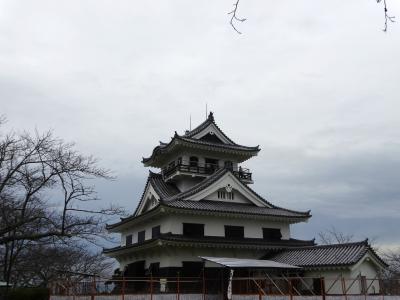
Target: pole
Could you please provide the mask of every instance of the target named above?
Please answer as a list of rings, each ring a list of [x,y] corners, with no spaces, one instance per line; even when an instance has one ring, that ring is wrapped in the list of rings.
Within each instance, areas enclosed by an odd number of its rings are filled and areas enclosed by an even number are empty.
[[[178,276],[177,279],[177,300],[180,300],[180,274],[178,271],[177,276]]]
[[[95,300],[95,286],[96,282],[95,281],[95,277],[93,277],[92,284],[92,289],[91,289],[92,291],[91,296],[91,300]]]
[[[321,292],[322,298],[324,300],[325,300],[325,294],[326,296],[325,289],[325,282],[324,277],[320,277]]]
[[[152,272],[150,275],[150,293],[151,295],[150,300],[154,299],[153,298],[153,281]]]
[[[205,294],[206,290],[205,281],[205,269],[203,265],[202,280],[202,286],[203,300],[205,300]]]
[[[126,299],[125,298],[125,287],[126,281],[125,283],[125,278],[123,275],[122,280],[122,300]]]
[[[342,291],[345,297],[345,300],[347,300],[347,296],[346,287],[345,280],[342,275],[341,279],[342,283]]]

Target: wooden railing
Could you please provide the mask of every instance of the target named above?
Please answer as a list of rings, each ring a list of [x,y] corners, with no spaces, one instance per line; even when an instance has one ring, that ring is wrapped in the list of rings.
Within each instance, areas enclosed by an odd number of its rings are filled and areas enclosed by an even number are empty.
[[[167,178],[173,174],[178,171],[183,172],[196,174],[207,175],[211,175],[220,168],[218,165],[210,164],[201,165],[193,163],[194,164],[185,164],[181,163],[170,167],[162,171],[164,178]],[[233,171],[234,175],[238,177],[239,179],[248,181],[252,181],[252,173],[249,172],[249,169],[240,167],[238,171]]]

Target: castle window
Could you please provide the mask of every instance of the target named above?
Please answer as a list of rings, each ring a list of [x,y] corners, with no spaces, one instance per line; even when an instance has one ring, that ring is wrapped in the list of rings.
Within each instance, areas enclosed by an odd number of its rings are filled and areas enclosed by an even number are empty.
[[[279,240],[281,240],[282,236],[280,229],[274,228],[263,228],[263,239],[268,240],[274,241]]]
[[[152,230],[152,238],[156,238],[156,237],[160,236],[160,225],[153,227]]]
[[[126,238],[126,246],[132,245],[133,235],[131,234],[129,235],[127,235]]]
[[[141,243],[145,241],[145,230],[138,232],[138,243]]]
[[[203,237],[204,235],[204,224],[185,223],[183,223],[183,235],[190,237]]]
[[[242,226],[231,226],[225,225],[225,237],[229,238],[238,239],[244,238],[244,227]]]
[[[217,159],[205,158],[205,163],[206,171],[210,172],[211,173],[212,173],[217,169],[219,168],[218,161]]]
[[[224,164],[225,168],[230,169],[228,170],[233,170],[233,162],[231,161],[225,161]]]
[[[198,157],[194,156],[191,156],[189,160],[189,165],[192,167],[197,167],[198,165],[198,161],[199,161]]]

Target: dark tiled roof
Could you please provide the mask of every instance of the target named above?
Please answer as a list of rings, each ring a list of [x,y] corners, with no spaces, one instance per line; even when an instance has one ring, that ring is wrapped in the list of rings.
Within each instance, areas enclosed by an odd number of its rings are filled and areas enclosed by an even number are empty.
[[[178,188],[173,183],[166,183],[163,179],[161,174],[150,172],[145,188],[140,201],[133,215],[126,218],[122,218],[121,221],[107,226],[108,229],[113,228],[135,218],[139,208],[144,200],[144,194],[150,183],[160,197],[160,204],[153,208],[151,212],[160,206],[170,207],[175,209],[192,210],[240,214],[289,218],[294,219],[305,219],[311,217],[310,211],[303,212],[286,209],[274,205],[259,195],[247,185],[242,186],[254,195],[269,207],[259,207],[254,205],[228,202],[204,200],[197,201],[185,200],[185,198],[189,197],[203,190],[215,182],[227,173],[231,171],[222,167],[196,185],[184,192],[180,192]]]
[[[165,199],[170,198],[180,193],[180,191],[175,185],[170,183],[166,183],[163,179],[161,174],[157,173],[150,172],[150,182],[157,193],[160,197],[161,199]]]
[[[174,136],[169,143],[162,143],[158,146],[154,148],[152,153],[150,157],[144,158],[142,160],[143,163],[147,163],[154,159],[157,156],[168,152],[171,148],[175,147],[178,143],[185,144],[189,146],[193,146],[195,145],[201,147],[212,147],[217,150],[233,151],[237,151],[246,153],[249,155],[254,155],[261,150],[260,149],[259,146],[246,146],[234,144],[227,144],[215,143],[191,138],[184,136],[179,136],[176,132]]]
[[[233,213],[246,214],[278,217],[297,218],[303,219],[311,216],[304,212],[299,212],[291,211],[279,208],[257,207],[258,206],[236,203],[234,204],[226,202],[212,201],[203,200],[199,201],[181,200],[176,200],[165,204],[170,207],[193,210],[203,210],[213,212]]]
[[[207,119],[202,123],[198,126],[192,130],[186,133],[185,132],[185,137],[192,137],[200,132],[206,128],[211,124],[215,124],[214,125],[220,132],[231,144],[236,145],[238,145],[230,139],[218,126],[215,122],[213,113],[211,112],[210,112]]]
[[[216,212],[239,213],[245,214],[264,215],[275,216],[280,217],[305,218],[311,217],[310,211],[302,212],[285,209],[274,205],[263,198],[245,184],[242,186],[256,197],[266,204],[269,207],[258,207],[254,205],[217,201],[209,201],[205,200],[197,201],[183,200],[203,190],[215,182],[229,172],[232,172],[228,169],[219,169],[213,174],[188,190],[182,193],[178,193],[171,197],[162,199],[164,205],[171,207],[184,209],[203,210]]]
[[[233,239],[229,239],[225,237],[211,236],[207,236],[199,238],[193,238],[180,235],[171,234],[164,237],[164,240],[185,242],[190,243],[204,243],[220,244],[243,245],[248,245],[261,246],[267,249],[284,249],[292,247],[297,247],[315,245],[314,240],[304,240],[292,239],[286,240],[272,241],[261,239],[253,238]]]
[[[172,197],[162,199],[166,202],[169,202],[175,200],[183,199],[195,194],[203,190],[211,185],[226,174],[229,170],[225,168],[221,168],[217,170],[212,174],[204,179],[199,183],[195,185],[187,190],[181,193],[173,195]]]
[[[162,199],[168,198],[180,193],[179,189],[174,185],[172,184],[166,183],[163,179],[161,174],[160,173],[156,173],[149,171],[149,175],[139,203],[133,215],[137,215],[136,214],[139,208],[144,200],[144,194],[146,191],[148,186],[151,184],[157,193],[160,197]]]
[[[154,159],[155,157],[159,155],[167,152],[177,144],[178,142],[193,146],[194,145],[201,147],[212,147],[216,149],[225,150],[237,151],[251,153],[251,156],[260,151],[259,146],[245,146],[237,144],[230,139],[218,126],[215,122],[214,117],[211,111],[207,119],[207,120],[202,123],[194,129],[188,132],[181,136],[176,133],[169,143],[160,142],[160,145],[154,148],[152,153],[150,157],[141,159],[143,163],[147,163]],[[230,143],[216,143],[192,138],[211,124],[213,124],[226,139]]]
[[[325,245],[305,247],[294,249],[288,249],[269,258],[274,261],[298,266],[306,268],[335,267],[355,265],[368,251],[384,266],[386,265],[368,244],[368,240],[364,240],[366,241],[341,244]]]
[[[235,144],[231,145],[229,144],[213,143],[213,142],[196,139],[191,138],[183,136],[178,136],[177,138],[181,140],[189,143],[194,144],[209,146],[225,149],[237,150],[242,151],[252,151],[256,152],[260,151],[260,150],[259,146],[246,146]]]
[[[112,248],[104,249],[103,252],[106,253],[111,253],[116,252],[122,250],[136,248],[141,247],[145,245],[151,244],[152,242],[160,240],[160,241],[175,242],[195,244],[212,244],[216,246],[243,247],[243,246],[256,248],[271,249],[286,249],[291,247],[295,247],[304,246],[314,245],[314,241],[300,240],[294,239],[275,241],[271,241],[260,239],[253,238],[235,239],[230,239],[225,237],[209,236],[193,238],[181,235],[173,234],[169,233],[165,233],[156,238],[145,241],[141,243],[137,243],[127,246],[119,246]]]

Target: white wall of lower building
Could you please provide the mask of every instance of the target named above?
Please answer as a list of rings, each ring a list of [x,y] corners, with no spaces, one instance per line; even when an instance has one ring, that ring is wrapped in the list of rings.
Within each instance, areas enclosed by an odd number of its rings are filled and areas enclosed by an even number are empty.
[[[366,255],[359,263],[347,269],[309,271],[305,272],[305,277],[324,277],[325,281],[325,286],[327,294],[344,294],[344,290],[348,294],[359,294],[363,292],[363,285],[361,277],[365,277],[365,285],[368,289],[367,293],[370,294],[380,293],[378,280],[373,280],[377,275],[379,270],[376,265],[371,262]],[[307,282],[312,283],[311,278]],[[340,276],[339,280],[336,279]],[[343,278],[344,282],[340,279]],[[327,290],[331,287],[331,290]]]

